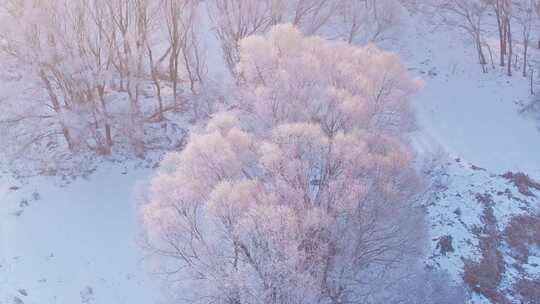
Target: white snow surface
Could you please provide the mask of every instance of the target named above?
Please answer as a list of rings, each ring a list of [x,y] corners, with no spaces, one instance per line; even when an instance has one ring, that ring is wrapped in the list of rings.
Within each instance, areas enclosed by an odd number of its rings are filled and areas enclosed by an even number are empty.
[[[485,168],[492,172],[503,173],[507,171],[522,171],[540,180],[540,134],[537,122],[519,114],[520,106],[530,100],[528,79],[522,77],[519,68],[512,77],[506,76],[504,69],[497,66],[497,58],[494,58],[496,68],[487,74],[483,74],[475,56],[474,49],[463,34],[443,27],[430,24],[417,18],[401,27],[398,40],[387,42],[389,49],[398,52],[409,67],[412,73],[424,80],[424,85],[415,99],[415,105],[420,127],[420,141],[425,142],[418,152],[433,152],[435,147],[441,146],[452,158],[460,158],[477,166]]]
[[[40,177],[32,178],[23,183],[3,175],[0,179],[0,303],[17,303],[17,298],[28,304],[64,304],[87,303],[114,304],[159,303],[163,299],[158,279],[150,274],[138,244],[139,233],[137,187],[151,172],[147,168],[127,169],[120,165],[107,164],[103,166],[88,179],[80,178],[69,183],[54,177]]]
[[[439,165],[430,172],[439,179],[434,202],[427,206],[431,252],[427,263],[447,270],[457,282],[463,279],[463,259],[479,260],[478,238],[473,231],[483,226],[482,217],[485,206],[477,199],[477,195],[489,195],[493,202],[493,211],[500,232],[514,215],[539,213],[540,200],[536,197],[524,196],[507,180],[500,176],[507,172],[522,172],[536,180],[540,179],[540,134],[537,122],[519,113],[521,107],[531,99],[528,79],[521,76],[521,71],[517,69],[512,77],[506,76],[506,70],[496,65],[488,74],[482,73],[473,49],[461,33],[427,23],[423,20],[414,19],[401,28],[396,41],[386,42],[388,49],[398,52],[413,74],[423,80],[424,86],[416,97],[414,106],[418,117],[419,130],[412,134],[411,141],[420,159],[438,158]],[[501,285],[502,291],[523,276],[516,268],[503,242],[502,249],[506,266]],[[436,247],[439,238],[452,235],[454,251],[443,256]],[[540,267],[526,267],[528,277],[540,280]],[[491,303],[487,299],[478,294],[472,293],[470,303]],[[534,254],[531,259],[539,259]]]

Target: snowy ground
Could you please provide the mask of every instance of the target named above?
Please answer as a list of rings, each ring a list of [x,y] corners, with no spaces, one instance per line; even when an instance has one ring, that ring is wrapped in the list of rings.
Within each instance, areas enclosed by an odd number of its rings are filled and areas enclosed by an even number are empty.
[[[421,129],[425,152],[433,152],[433,147],[440,146],[453,158],[459,158],[494,172],[523,171],[533,177],[540,178],[540,136],[536,122],[519,114],[520,105],[526,103],[529,97],[528,79],[521,77],[521,71],[516,71],[514,77],[508,77],[499,67],[487,74],[482,73],[476,59],[472,45],[466,41],[463,35],[440,26],[436,27],[418,20],[404,27],[399,36],[404,38],[393,42],[389,48],[399,52],[413,74],[421,78],[425,84],[416,99],[416,108]],[[426,32],[426,28],[433,29]]]
[[[474,199],[476,194],[491,193],[495,198],[495,215],[503,227],[511,215],[532,212],[539,202],[534,198],[521,196],[510,183],[498,176],[508,171],[522,171],[540,180],[540,137],[535,122],[518,115],[519,104],[528,99],[528,83],[518,72],[510,79],[497,70],[483,75],[476,63],[472,47],[463,41],[463,36],[439,27],[430,32],[425,31],[426,25],[421,22],[412,22],[402,27],[397,39],[386,42],[389,48],[400,53],[414,75],[423,79],[425,84],[416,100],[420,129],[413,137],[413,143],[420,156],[427,157],[442,150],[444,156],[440,167],[446,172],[436,201],[428,208],[431,227],[432,251],[430,262],[450,271],[457,278],[461,277],[462,257],[475,257],[476,238],[471,231],[473,227],[481,225],[482,206]],[[137,220],[137,186],[144,182],[152,172],[151,168],[126,168],[127,165],[105,164],[87,180],[80,178],[69,183],[52,177],[35,177],[22,183],[4,174],[0,176],[0,304],[71,304],[82,303],[105,304],[151,304],[164,302],[157,277],[150,275],[137,242],[139,231]],[[453,235],[455,252],[445,256],[437,255],[436,240],[445,235]],[[519,200],[496,194],[507,189]],[[528,269],[531,275],[540,275],[539,267],[532,265]],[[218,59],[210,52],[211,61]],[[512,280],[511,269],[506,279]],[[485,302],[476,296],[476,303]]]
[[[157,278],[148,274],[141,251],[138,246],[137,200],[135,196],[137,185],[145,180],[151,171],[147,168],[127,169],[123,166],[109,164],[102,167],[87,180],[80,178],[68,184],[64,181],[46,177],[32,178],[23,184],[4,175],[0,180],[0,303],[13,304],[64,304],[87,303],[114,304],[159,303],[162,298]]]

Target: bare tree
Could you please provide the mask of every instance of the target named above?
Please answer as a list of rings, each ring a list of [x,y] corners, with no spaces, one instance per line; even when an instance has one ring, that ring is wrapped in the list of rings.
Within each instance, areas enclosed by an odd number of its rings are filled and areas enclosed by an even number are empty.
[[[169,63],[168,62],[169,77],[172,82],[174,103],[176,105],[178,101],[178,96],[179,74],[181,69],[185,69],[185,73],[192,92],[196,94],[196,83],[203,83],[204,67],[204,59],[196,27],[197,17],[197,9],[198,1],[192,0],[163,0],[162,5],[169,47],[168,53]]]
[[[483,39],[482,20],[488,9],[489,3],[483,0],[437,0],[435,3],[435,7],[440,10],[442,16],[447,24],[454,26],[463,30],[469,35],[477,51],[478,59],[484,73],[488,73],[486,67],[487,61],[483,49]],[[508,30],[510,25],[506,24]]]
[[[514,12],[513,16],[516,23],[520,26],[522,38],[523,52],[523,60],[522,73],[523,77],[527,77],[528,61],[528,52],[530,44],[531,34],[533,24],[534,4],[535,0],[517,0],[513,2]]]
[[[507,53],[507,29],[508,29],[506,24],[508,20],[507,16],[508,12],[509,4],[509,0],[488,0],[495,13],[495,16],[497,21],[497,25],[499,36],[499,44],[500,66],[505,67],[505,56]]]
[[[513,45],[512,26],[511,22],[513,10],[512,9],[512,4],[509,0],[504,4],[506,5],[505,10],[505,17],[506,33],[506,37],[508,45],[508,51],[507,70],[507,74],[508,76],[512,76],[512,67]]]
[[[365,0],[360,1],[354,0],[343,0],[339,1],[339,9],[336,15],[335,27],[339,27],[339,32],[342,32],[344,37],[349,43],[353,43],[356,39],[363,43],[377,41],[386,31],[397,23],[400,15],[400,2],[393,0],[381,0],[383,1]]]
[[[135,152],[138,157],[143,157],[145,153],[144,134],[143,126],[144,120],[141,108],[141,80],[143,79],[145,71],[144,60],[147,49],[148,29],[150,23],[149,4],[148,0],[113,0],[106,3],[112,23],[110,37],[110,44],[114,52],[111,62],[114,67],[120,76],[120,87],[126,91],[128,96],[130,109],[128,115],[129,123],[123,131],[125,135],[129,138]]]
[[[535,1],[533,2],[534,10],[536,18],[540,20],[540,1]],[[537,48],[539,48],[540,50],[540,38],[538,39]]]
[[[337,1],[327,0],[292,0],[294,1],[288,1],[287,9],[292,18],[286,22],[290,22],[295,26],[301,29],[305,33],[311,35],[315,34],[325,26],[336,13],[339,8],[341,0]]]

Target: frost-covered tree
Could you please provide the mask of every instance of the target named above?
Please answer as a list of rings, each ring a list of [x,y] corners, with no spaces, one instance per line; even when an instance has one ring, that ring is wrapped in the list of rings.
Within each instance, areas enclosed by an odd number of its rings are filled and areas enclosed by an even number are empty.
[[[102,50],[102,32],[90,26],[89,17],[82,2],[67,2],[59,1],[20,1],[19,9],[4,18],[5,28],[2,50],[16,60],[19,65],[29,71],[48,98],[37,97],[26,102],[24,106],[5,112],[0,121],[17,134],[25,134],[19,138],[22,147],[61,135],[65,140],[64,145],[72,151],[88,146],[105,153],[110,150],[110,127],[106,121],[107,113],[106,107],[97,98],[102,81],[107,77],[104,71],[106,51]],[[31,130],[32,119],[46,128]]]
[[[107,87],[114,78],[115,66],[124,80],[127,63],[120,60],[118,44],[115,34],[116,25],[119,21],[107,5],[113,3],[99,0],[87,1],[76,1],[54,0],[48,1],[26,0],[21,2],[18,11],[12,11],[4,20],[6,30],[3,35],[2,55],[8,54],[21,68],[31,73],[27,77],[38,91],[34,99],[24,100],[30,111],[20,112],[16,109],[0,116],[0,122],[7,128],[24,135],[19,142],[21,149],[44,142],[48,145],[66,146],[71,153],[89,148],[100,154],[110,154],[113,143],[113,131],[110,100]],[[140,108],[131,102],[131,109],[127,115],[130,126],[116,127],[125,131],[125,135],[131,136],[133,130],[140,130],[140,119],[135,119],[135,113],[140,113]],[[46,128],[31,130],[32,119]],[[64,138],[64,143],[57,139],[59,134]]]
[[[304,36],[290,25],[279,25],[263,36],[253,36],[241,41],[238,71],[242,76],[236,110],[215,114],[204,129],[194,133],[183,151],[171,154],[162,162],[160,172],[151,180],[147,201],[141,209],[148,249],[160,259],[162,268],[185,303],[374,303],[381,299],[391,299],[404,261],[416,257],[422,230],[421,212],[414,203],[420,183],[412,167],[410,149],[400,138],[410,117],[409,101],[419,84],[412,80],[396,55],[382,51],[372,46],[361,48],[354,47],[345,42],[331,42],[315,37]]]
[[[281,122],[317,122],[330,137],[342,130],[349,130],[355,127],[371,130],[379,130],[401,132],[412,122],[409,101],[419,83],[410,80],[406,69],[401,63],[398,55],[381,51],[373,45],[362,47],[353,47],[344,42],[329,43],[318,37],[304,37],[296,30],[284,30],[288,26],[282,26],[265,37],[256,36],[243,40],[241,46],[242,57],[237,67],[241,75],[240,96],[242,107],[253,114],[258,124],[270,127]]]

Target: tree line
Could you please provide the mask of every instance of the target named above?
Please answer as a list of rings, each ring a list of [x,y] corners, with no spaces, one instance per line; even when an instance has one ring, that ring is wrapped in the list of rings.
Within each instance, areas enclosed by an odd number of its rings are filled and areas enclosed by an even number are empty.
[[[540,1],[536,0],[430,0],[418,5],[435,10],[431,12],[440,15],[446,24],[460,29],[468,35],[475,48],[483,73],[488,73],[488,67],[497,65],[504,67],[507,75],[512,76],[514,70],[520,69],[523,77],[527,77],[534,68],[529,61],[530,49],[533,45],[534,35],[538,34],[536,45],[540,49]],[[489,33],[489,25],[496,25],[498,47],[494,47],[488,43],[486,37]],[[520,45],[517,50],[515,41]]]
[[[206,42],[209,35],[217,37],[223,59],[233,79],[241,79],[236,70],[239,57],[239,41],[250,35],[267,32],[272,26],[281,23],[291,23],[307,34],[321,34],[331,31],[351,43],[356,42],[366,43],[384,38],[384,33],[398,21],[399,3],[395,0],[376,1],[372,0],[296,0],[292,1],[278,0],[110,0],[6,0],[0,7],[0,19],[2,23],[0,52],[12,65],[16,66],[30,90],[16,98],[3,98],[1,102],[9,109],[0,115],[0,123],[3,127],[2,140],[7,143],[3,153],[10,159],[33,156],[40,158],[69,157],[86,152],[109,156],[115,148],[127,150],[137,157],[144,157],[159,129],[167,138],[166,126],[178,112],[196,118],[204,117],[213,111],[213,102],[220,99],[213,95],[213,84],[220,81],[207,76],[211,67],[207,61],[208,48]]]

